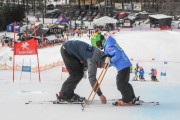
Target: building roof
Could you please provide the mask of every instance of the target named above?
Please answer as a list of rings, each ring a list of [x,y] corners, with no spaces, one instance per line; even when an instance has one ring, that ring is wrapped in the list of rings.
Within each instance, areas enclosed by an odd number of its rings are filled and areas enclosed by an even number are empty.
[[[156,14],[154,15],[149,15],[149,17],[157,19],[161,19],[172,18],[174,16],[170,16],[162,14]]]
[[[116,23],[117,21],[117,20],[111,17],[107,16],[103,16],[103,17],[96,19],[93,20],[93,23],[96,25],[105,25],[109,23]]]

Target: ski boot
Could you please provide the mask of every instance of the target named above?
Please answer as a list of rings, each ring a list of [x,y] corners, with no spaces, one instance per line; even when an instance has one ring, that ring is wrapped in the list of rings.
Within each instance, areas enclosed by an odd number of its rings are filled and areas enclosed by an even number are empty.
[[[139,95],[136,99],[136,97],[131,101],[127,103],[126,104],[123,100],[122,102],[122,99],[120,99],[117,101],[112,103],[112,105],[119,106],[126,106],[137,105],[141,104],[140,103],[139,97],[140,99]]]
[[[55,103],[53,104],[68,104],[69,103],[74,104],[78,104],[85,103],[85,97],[80,97],[80,96],[76,94],[75,93],[71,99],[62,99],[60,96],[60,92],[58,96],[58,94],[56,94],[57,100],[53,102]]]

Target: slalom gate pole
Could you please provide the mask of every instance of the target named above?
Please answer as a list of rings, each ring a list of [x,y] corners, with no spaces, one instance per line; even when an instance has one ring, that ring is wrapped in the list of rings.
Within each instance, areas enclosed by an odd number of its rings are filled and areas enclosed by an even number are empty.
[[[21,81],[23,69],[24,61],[24,57],[23,59],[22,68],[21,72],[20,81]]]
[[[31,81],[31,69],[30,71],[30,83]],[[32,68],[31,65],[31,58],[30,61],[30,68]]]
[[[38,54],[37,52],[37,57],[38,67],[38,71],[39,75],[38,73],[39,77],[39,82],[41,82],[40,72],[39,59]]]
[[[14,55],[15,48],[16,36],[16,27],[15,29],[16,25],[16,22],[14,22],[14,45],[13,58],[13,84],[14,82],[14,75],[15,77],[14,72],[14,68],[15,70],[14,66],[15,68],[15,53]]]
[[[98,83],[98,82],[103,74],[102,80],[101,78],[100,85],[99,83],[97,90],[96,88],[96,93],[99,88],[103,78],[104,78],[105,74],[107,70],[107,65],[110,66],[106,63],[103,68],[97,80],[92,89],[90,94],[89,95],[88,100],[87,98],[87,102],[85,102],[85,104],[83,106],[82,111],[83,111],[85,107],[87,104],[87,103],[92,95],[93,92],[95,88]],[[92,104],[92,99],[91,102]],[[105,71],[104,72],[104,70],[105,70]],[[95,95],[94,94],[94,96],[95,96]],[[94,97],[93,96],[93,98],[94,98]]]

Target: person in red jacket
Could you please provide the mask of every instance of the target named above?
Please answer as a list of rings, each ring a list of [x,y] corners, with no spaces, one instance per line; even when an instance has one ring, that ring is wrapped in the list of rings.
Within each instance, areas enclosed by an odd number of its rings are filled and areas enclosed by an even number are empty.
[[[154,81],[157,81],[157,71],[158,70],[154,69]]]

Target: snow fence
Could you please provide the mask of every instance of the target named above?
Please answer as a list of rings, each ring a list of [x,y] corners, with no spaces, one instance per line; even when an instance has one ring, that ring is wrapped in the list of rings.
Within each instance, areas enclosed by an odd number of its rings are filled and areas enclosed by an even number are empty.
[[[40,66],[40,71],[45,71],[51,69],[55,67],[64,65],[64,62],[62,61],[58,61],[47,65]],[[13,66],[7,65],[6,63],[4,64],[0,64],[0,70],[12,70],[13,68]],[[17,63],[14,67],[14,70],[21,71],[22,71],[22,66],[21,65],[17,65]],[[36,67],[31,67],[31,72],[38,72],[38,66],[34,66]]]

